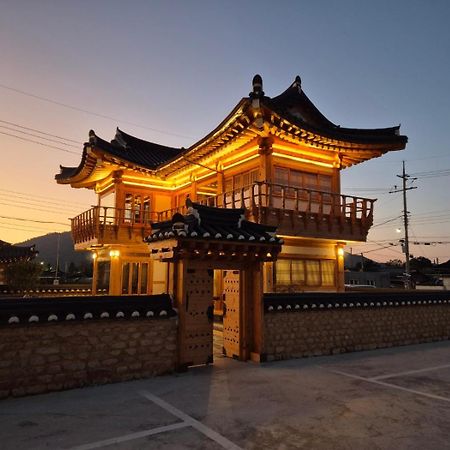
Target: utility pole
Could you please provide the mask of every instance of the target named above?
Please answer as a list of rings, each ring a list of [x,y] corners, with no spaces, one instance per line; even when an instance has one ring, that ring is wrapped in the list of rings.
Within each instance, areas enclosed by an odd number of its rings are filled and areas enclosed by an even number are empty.
[[[418,188],[416,187],[407,187],[407,182],[411,177],[406,174],[405,165],[405,161],[403,161],[403,166],[402,175],[397,175],[397,177],[402,178],[402,189],[397,189],[396,190],[397,186],[394,187],[395,190],[390,191],[389,193],[403,192],[403,212],[404,234],[404,238],[402,246],[403,250],[405,254],[405,288],[410,290],[411,286],[410,261],[409,244],[409,232],[408,234],[409,216],[408,218],[409,213],[407,209],[407,198],[406,191]],[[416,178],[412,178],[412,181],[416,180]]]
[[[57,233],[57,242],[56,261],[56,265],[54,283],[52,284],[56,285],[59,284],[58,274],[59,270],[59,265],[60,247],[60,240],[61,234],[59,233]]]

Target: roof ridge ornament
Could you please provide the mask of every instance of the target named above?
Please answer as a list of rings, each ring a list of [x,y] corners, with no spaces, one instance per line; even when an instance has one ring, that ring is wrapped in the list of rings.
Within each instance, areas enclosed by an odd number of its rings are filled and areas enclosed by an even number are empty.
[[[97,137],[94,130],[91,129],[89,132],[89,143],[94,144],[96,143],[97,139]]]
[[[292,87],[294,87],[298,89],[298,92],[300,95],[301,91],[301,78],[298,74],[295,78],[294,83],[293,81]]]
[[[125,149],[129,148],[128,147],[128,145],[123,136],[120,129],[117,126],[116,131],[116,133],[113,141],[111,142],[115,141],[116,142]]]
[[[256,74],[253,78],[252,83],[253,89],[251,93],[250,92],[249,97],[253,99],[258,98],[260,98],[264,96],[263,86],[263,82],[262,77],[258,74]]]

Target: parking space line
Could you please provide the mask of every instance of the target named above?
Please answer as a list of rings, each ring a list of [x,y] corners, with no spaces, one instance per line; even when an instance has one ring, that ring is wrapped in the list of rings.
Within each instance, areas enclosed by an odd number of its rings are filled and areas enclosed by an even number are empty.
[[[420,369],[414,370],[395,373],[389,374],[373,377],[369,378],[372,380],[379,380],[400,376],[410,375],[414,374],[430,371],[442,369],[450,367],[450,363],[445,365],[436,366]]]
[[[446,402],[450,402],[450,398],[444,397],[438,395],[427,393],[404,387],[390,383],[388,383],[371,378],[367,378],[352,374],[336,370],[327,369],[329,372],[345,376],[351,378],[363,381],[370,383],[379,385],[393,389],[403,391],[414,394],[426,397],[437,400],[445,401]]]
[[[153,402],[175,416],[181,419],[184,423],[188,424],[212,440],[213,440],[227,450],[242,450],[242,448],[238,446],[217,432],[208,427],[187,414],[176,408],[160,398],[146,391],[141,391],[140,394],[144,397]]]
[[[70,448],[70,450],[87,450],[99,448],[132,440],[174,430],[190,426],[190,424],[183,422],[179,422],[173,424],[156,428],[133,433],[114,438],[104,440],[82,445]]]

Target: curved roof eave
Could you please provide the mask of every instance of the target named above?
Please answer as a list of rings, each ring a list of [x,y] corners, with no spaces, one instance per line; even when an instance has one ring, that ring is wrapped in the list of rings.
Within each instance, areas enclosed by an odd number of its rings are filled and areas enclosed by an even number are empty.
[[[218,137],[218,136],[237,115],[239,111],[243,111],[245,105],[249,103],[249,98],[243,97],[233,109],[212,131],[202,138],[193,144],[171,160],[167,161],[159,166],[157,169],[157,173],[162,170],[179,161],[182,161],[200,148],[206,146]],[[185,161],[187,166],[189,162]]]

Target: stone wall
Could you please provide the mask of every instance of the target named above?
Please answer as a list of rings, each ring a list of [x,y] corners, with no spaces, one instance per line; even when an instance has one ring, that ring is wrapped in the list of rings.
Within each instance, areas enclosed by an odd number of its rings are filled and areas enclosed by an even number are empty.
[[[276,308],[266,312],[264,322],[265,329],[264,350],[268,360],[276,360],[333,354],[429,342],[450,339],[450,304],[431,300],[427,305],[409,302],[397,303],[391,302],[391,306],[379,303],[351,305],[352,307],[331,304],[311,305],[297,305],[297,309],[290,305],[286,308]]]
[[[176,317],[154,318],[130,318],[56,322],[42,323],[12,324],[0,327],[0,397],[15,396],[40,393],[97,384],[116,382],[152,376],[170,372],[175,369],[177,349],[177,326]]]

